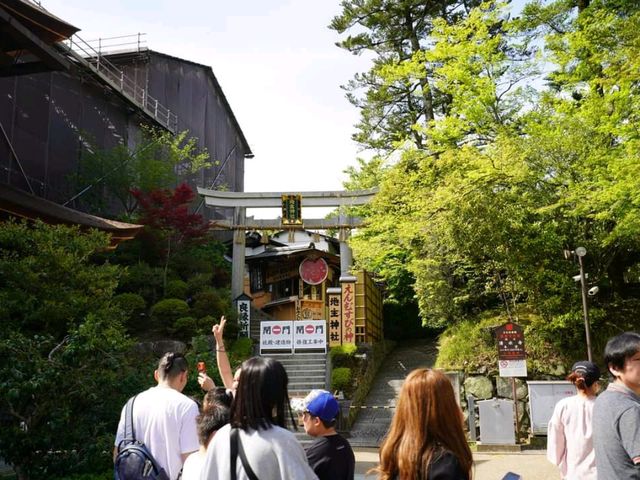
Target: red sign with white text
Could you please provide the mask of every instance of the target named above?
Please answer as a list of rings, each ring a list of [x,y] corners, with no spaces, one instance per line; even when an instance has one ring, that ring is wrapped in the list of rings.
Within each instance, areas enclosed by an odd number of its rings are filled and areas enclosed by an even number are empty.
[[[525,345],[524,340],[524,334],[522,328],[517,324],[509,322],[501,326],[496,329],[496,338],[498,349],[498,360],[522,360],[526,359]]]

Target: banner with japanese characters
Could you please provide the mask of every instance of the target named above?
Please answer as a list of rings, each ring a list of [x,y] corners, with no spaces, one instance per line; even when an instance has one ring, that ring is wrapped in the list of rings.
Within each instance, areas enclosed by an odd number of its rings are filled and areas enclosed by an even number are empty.
[[[329,337],[329,347],[339,346],[342,342],[342,335],[341,294],[340,289],[335,289],[331,288],[328,292],[327,296],[328,300],[328,315]],[[331,290],[337,290],[335,293],[330,291]]]
[[[355,283],[347,282],[341,284],[342,292],[342,344],[355,344]]]
[[[293,348],[293,321],[262,321],[260,324],[260,352],[268,350],[287,350],[291,351]]]
[[[238,325],[239,329],[238,333],[239,337],[250,337],[250,300],[237,300]]]
[[[293,322],[294,334],[294,350],[313,349],[321,349],[326,350],[326,320],[303,320]]]

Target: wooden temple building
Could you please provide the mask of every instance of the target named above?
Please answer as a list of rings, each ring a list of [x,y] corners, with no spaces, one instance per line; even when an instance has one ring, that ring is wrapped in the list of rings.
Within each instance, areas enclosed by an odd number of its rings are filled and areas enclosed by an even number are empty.
[[[275,320],[326,320],[329,324],[329,347],[344,343],[369,344],[381,340],[383,336],[382,319],[382,293],[380,287],[366,271],[355,271],[348,288],[353,288],[352,306],[345,306],[353,310],[351,338],[346,331],[343,315],[345,295],[341,282],[340,241],[330,236],[306,230],[283,230],[267,237],[255,232],[248,233],[245,257],[246,267],[244,293],[252,298],[252,306],[262,311]],[[338,326],[334,325],[333,331],[340,330],[341,334],[332,334],[331,322],[339,322]],[[336,295],[341,297],[339,308],[335,301]]]

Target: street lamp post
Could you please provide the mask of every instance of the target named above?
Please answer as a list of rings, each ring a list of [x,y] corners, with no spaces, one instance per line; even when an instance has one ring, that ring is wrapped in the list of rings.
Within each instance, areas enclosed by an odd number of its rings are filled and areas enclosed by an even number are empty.
[[[580,277],[582,300],[584,321],[586,338],[587,352],[588,360],[592,361],[590,329],[588,311],[586,282],[583,263],[583,258],[587,253],[585,247],[576,247],[574,254],[578,257],[578,261],[580,270]]]

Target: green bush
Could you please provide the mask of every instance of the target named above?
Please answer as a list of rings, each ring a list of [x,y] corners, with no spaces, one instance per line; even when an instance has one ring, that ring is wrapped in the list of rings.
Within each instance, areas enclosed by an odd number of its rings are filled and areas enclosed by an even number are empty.
[[[146,308],[146,303],[144,299],[141,295],[135,293],[127,292],[114,296],[113,300],[117,306],[121,308],[126,315],[131,316],[138,315],[143,312]]]
[[[253,355],[253,341],[249,338],[244,337],[238,339],[232,343],[230,351],[231,355],[235,358],[240,359],[247,359]]]
[[[218,318],[222,315],[229,316],[231,304],[227,290],[218,290],[210,288],[193,295],[193,313],[198,319],[207,316],[213,316],[214,318]]]
[[[125,314],[125,325],[129,332],[137,332],[141,330],[141,326],[145,323],[141,321],[141,316],[144,315],[146,308],[146,303],[143,297],[135,293],[127,292],[114,296],[113,301]]]
[[[18,223],[7,221],[0,225],[0,457],[13,466],[20,478],[59,478],[80,473],[103,472],[112,467],[111,452],[116,419],[129,391],[122,381],[129,377],[130,344],[122,324],[123,311],[114,304],[113,299],[122,268],[109,263],[95,263],[94,251],[105,251],[109,244],[108,235],[94,230],[82,231],[76,227],[46,225],[40,222]]]
[[[212,289],[212,275],[207,273],[199,273],[192,276],[187,280],[188,288],[188,295],[194,296],[198,293],[204,290]]]
[[[349,391],[351,384],[352,373],[350,368],[343,367],[339,367],[332,370],[331,381],[331,388],[333,392],[340,391]]]
[[[340,367],[344,367],[353,368],[355,360],[355,355],[357,351],[357,347],[353,344],[346,344],[344,345],[336,346],[331,348],[329,354],[333,368]]]
[[[187,283],[181,280],[177,279],[168,282],[165,291],[165,298],[173,298],[186,299],[187,297],[188,287]]]
[[[190,365],[195,366],[196,362],[203,361],[206,363],[207,373],[214,381],[216,385],[223,385],[217,368],[215,348],[214,340],[212,335],[201,335],[193,338],[191,347],[186,355]],[[230,340],[225,341],[226,346],[232,371],[239,367],[243,361],[253,356],[253,344],[251,339],[247,338],[242,338],[234,341]],[[197,372],[195,368],[189,370],[189,381],[183,393],[187,395],[202,396],[202,391],[197,382]]]
[[[208,275],[207,286],[221,286],[229,284],[230,268],[230,264],[224,257],[226,250],[225,244],[215,241],[210,241],[206,243],[187,246],[176,253],[171,262],[171,267],[184,279],[189,279],[198,274],[204,274]]]
[[[178,319],[174,322],[173,326],[169,328],[169,332],[176,336],[178,339],[182,340],[187,341],[197,334],[198,326],[198,321],[193,317],[182,317]]]
[[[450,370],[460,370],[468,373],[485,372],[489,374],[498,374],[498,368],[497,347],[493,332],[495,328],[507,322],[503,314],[493,311],[469,320],[462,321],[446,329],[439,337],[439,349],[435,367]],[[547,341],[540,333],[541,326],[546,324],[540,317],[529,312],[519,312],[519,319],[516,323],[523,327],[525,335],[525,345],[528,357],[527,366],[530,377],[551,375],[556,376],[572,363],[570,358],[576,352],[561,352]]]
[[[128,266],[125,274],[121,277],[118,290],[121,292],[131,292],[140,294],[146,300],[148,304],[154,303],[161,297],[160,293],[163,286],[163,272],[161,268],[154,268],[143,262],[134,265]]]
[[[180,318],[188,316],[190,310],[188,305],[184,300],[171,298],[162,300],[154,305],[151,310],[151,317],[155,327],[164,328],[169,328],[173,326],[176,321]]]

